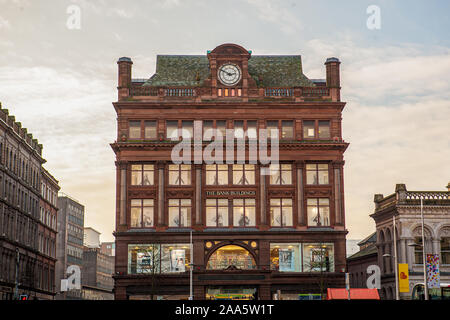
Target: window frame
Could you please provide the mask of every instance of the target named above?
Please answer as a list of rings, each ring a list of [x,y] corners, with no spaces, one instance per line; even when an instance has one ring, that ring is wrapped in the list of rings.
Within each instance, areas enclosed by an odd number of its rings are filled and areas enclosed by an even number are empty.
[[[278,166],[278,170],[276,170],[278,177],[279,183],[272,183],[272,178],[271,180],[272,174],[269,175],[269,185],[272,186],[292,186],[293,184],[293,171],[294,173],[293,165],[290,163],[279,163]],[[290,167],[290,183],[282,183],[283,181],[283,172],[287,172],[289,171],[282,168],[283,165],[289,165]],[[270,173],[274,171],[272,166],[269,166]]]
[[[227,198],[206,198],[205,201],[205,227],[208,228],[226,228],[230,227],[229,218],[230,212],[229,208],[230,206],[229,199]],[[219,226],[218,224],[218,220],[219,208],[226,208],[226,218],[225,216],[226,225]],[[208,225],[208,208],[215,208],[216,224],[217,225]],[[215,206],[212,206],[208,204],[208,199],[209,201],[214,200],[215,202]],[[226,202],[226,206],[224,205],[220,205],[219,202],[221,200],[225,200]]]
[[[131,140],[141,140],[142,138],[142,120],[135,120],[129,119],[128,122],[128,139]],[[139,127],[138,125],[139,131],[139,136],[137,137],[132,137],[131,134],[131,128],[132,128],[131,124],[132,122],[137,123],[139,123]],[[137,127],[138,126],[134,127],[137,128]]]
[[[232,227],[235,228],[240,228],[255,227],[258,225],[257,216],[256,210],[257,208],[256,198],[233,198],[232,201],[231,205],[232,209]],[[241,207],[243,208],[244,220],[244,224],[243,226],[235,225],[235,208],[239,208],[237,207]],[[247,217],[249,219],[247,215],[247,208],[254,208],[254,212],[255,216],[254,219],[255,221],[254,225],[247,225],[245,222]],[[243,204],[241,205],[235,205],[235,200],[243,200]],[[247,205],[247,201],[248,201],[253,199],[254,203],[250,205]]]
[[[144,120],[144,128],[143,126],[144,134],[144,140],[157,140],[158,138],[158,121],[156,120]],[[154,137],[147,137],[147,130],[146,130],[148,126],[146,125],[149,123],[154,123],[155,127],[155,133]]]
[[[129,185],[133,187],[139,186],[144,187],[148,187],[155,186],[155,175],[156,173],[155,164],[151,163],[146,163],[142,164],[138,163],[135,163],[130,165],[130,183]],[[153,181],[150,182],[150,184],[144,184],[144,173],[147,172],[153,172]],[[133,172],[140,172],[140,184],[133,184]],[[145,171],[144,166],[151,166],[154,168],[151,170],[146,170]],[[133,169],[133,166],[141,166],[140,170]]]
[[[155,228],[155,203],[156,203],[155,199],[151,198],[132,198],[129,203],[130,207],[130,219],[129,226],[134,229],[137,228],[141,229],[144,228],[148,229],[149,228]],[[135,208],[139,208],[140,210],[140,226],[133,226],[132,223],[132,209]],[[145,208],[152,208],[152,222],[151,226],[146,226],[144,220],[144,214]],[[150,200],[152,201],[152,205],[144,205],[144,200]],[[136,201],[140,201],[140,205],[139,206],[133,205],[133,200]]]
[[[279,228],[293,227],[294,225],[294,200],[291,198],[271,198],[270,197],[269,202],[270,225],[272,227],[281,227]],[[273,222],[273,217],[272,208],[279,208],[281,220],[279,225],[274,225]],[[291,210],[290,214],[291,218],[291,224],[282,225],[286,218],[284,214],[283,213],[283,208],[290,208]],[[280,202],[279,206],[272,205],[272,200],[279,200]],[[283,205],[283,200],[290,200],[290,205]]]
[[[331,225],[331,203],[330,198],[326,197],[312,197],[306,199],[306,204],[307,222],[307,226],[308,228],[321,227],[330,227]],[[316,204],[314,207],[317,209],[317,214],[318,222],[314,225],[310,225],[309,223],[310,219],[309,212],[309,208],[313,206],[308,204],[308,200],[316,200]],[[328,207],[328,224],[322,224],[321,221],[321,208],[323,207]],[[328,200],[328,204],[327,206],[323,205],[320,205],[320,199],[324,199]]]
[[[192,186],[193,179],[192,174],[192,165],[188,164],[169,164],[167,168],[167,185],[170,187],[181,187]],[[172,172],[178,172],[178,176],[176,180],[180,181],[179,182],[178,184],[171,184],[170,177],[170,173]],[[181,184],[182,177],[182,172],[189,172],[189,179],[190,179],[189,183],[187,183]],[[178,166],[178,170],[171,170],[171,166]],[[182,166],[189,166],[189,170],[184,170],[183,171]]]
[[[169,228],[191,228],[192,226],[192,199],[190,198],[169,198],[167,202],[167,214],[168,224],[167,224]],[[170,208],[178,208],[178,217],[179,221],[181,221],[181,216],[182,208],[189,208],[188,211],[186,218],[187,225],[180,226],[180,223],[176,226],[170,225]],[[171,205],[171,199],[172,201],[176,200],[178,201],[178,205],[177,206]],[[189,200],[189,205],[182,205],[182,200]]]
[[[229,165],[227,164],[212,164],[210,165],[205,165],[205,186],[228,186],[229,184]],[[218,178],[219,176],[219,172],[226,172],[226,183],[224,184],[219,184],[219,180]],[[215,172],[215,180],[213,184],[209,184],[208,181],[208,172],[211,173],[211,172]],[[226,170],[221,170],[220,171],[219,166],[224,166],[222,165],[226,166]],[[215,169],[213,170],[208,170],[208,166],[215,166]]]
[[[256,185],[256,182],[257,168],[255,164],[232,164],[231,170],[232,172],[232,185],[234,185],[247,186]],[[242,166],[242,170],[235,170],[238,171],[242,171],[242,178],[240,181],[242,180],[242,183],[235,183],[234,175],[235,169],[234,171],[235,166]],[[246,172],[250,171],[253,171],[254,175],[253,174],[253,179],[254,179],[253,183],[245,183],[245,181],[248,181],[246,173]],[[247,169],[246,171],[246,166],[251,166],[249,165],[253,166],[253,170]]]
[[[329,186],[330,184],[330,164],[328,163],[324,163],[317,162],[313,163],[306,163],[305,166],[305,184],[308,186]],[[317,179],[317,183],[309,183],[308,180],[308,172],[315,172],[316,177]],[[319,172],[327,172],[327,183],[320,183],[319,174]],[[319,165],[327,165],[327,170],[319,170]],[[315,170],[309,170],[307,166],[314,165],[315,165]]]
[[[302,139],[307,140],[331,140],[331,119],[302,119]],[[319,126],[320,121],[321,122],[328,122],[329,137],[320,137]],[[306,121],[313,122],[314,122],[314,137],[311,137],[305,136],[305,122],[308,122]]]

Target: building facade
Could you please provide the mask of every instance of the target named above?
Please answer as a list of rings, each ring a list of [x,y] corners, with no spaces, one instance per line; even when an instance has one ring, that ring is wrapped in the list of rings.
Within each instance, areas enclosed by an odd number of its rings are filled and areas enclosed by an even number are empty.
[[[58,207],[59,209],[57,221],[58,232],[57,237],[57,245],[56,284],[57,292],[56,299],[60,300],[65,299],[82,299],[82,293],[81,289],[75,289],[65,292],[61,292],[61,280],[69,278],[66,273],[68,267],[72,265],[77,265],[83,275],[83,262],[84,218],[84,206],[74,199],[62,193],[58,198]]]
[[[92,248],[100,248],[100,235],[101,233],[91,227],[85,227],[84,229],[84,233],[83,238],[84,236],[83,244],[85,247]]]
[[[425,236],[425,254],[434,254],[439,255],[440,275],[440,282],[450,285],[450,183],[447,187],[449,191],[408,191],[405,184],[396,184],[395,193],[385,197],[381,194],[374,195],[375,211],[371,216],[375,220],[377,233],[376,247],[378,251],[377,262],[381,269],[381,297],[385,299],[395,299],[395,293],[394,232],[396,236],[398,263],[408,263],[410,289],[408,293],[400,293],[400,299],[410,299],[415,293],[414,288],[419,284],[424,284],[421,220],[421,210],[420,199],[423,199],[424,232]],[[430,295],[437,295],[436,289],[430,289]],[[394,218],[396,227],[394,231]]]
[[[120,58],[118,62],[119,76],[118,101],[113,104],[117,113],[118,125],[117,140],[111,145],[116,155],[116,222],[115,299],[187,299],[190,293],[188,269],[193,268],[193,299],[213,299],[223,297],[271,299],[277,293],[284,299],[298,299],[299,294],[326,293],[326,287],[343,287],[346,261],[343,168],[343,154],[349,144],[342,140],[341,123],[345,103],[340,101],[340,61],[335,57],[326,60],[326,80],[310,80],[302,73],[301,56],[258,56],[236,44],[223,44],[202,56],[175,55],[158,55],[155,74],[149,80],[133,80],[131,76],[132,62],[130,58]],[[259,142],[259,151],[266,146],[272,155],[279,149],[279,165],[256,157],[252,147]],[[173,153],[184,156],[181,164],[174,160]],[[223,145],[220,137],[227,137],[227,147]],[[272,138],[266,141],[262,129]],[[217,161],[205,161],[206,154]]]
[[[85,247],[83,254],[83,264],[82,281],[83,291],[89,291],[91,294],[84,293],[83,299],[96,300],[113,300],[114,298],[113,292],[114,282],[112,277],[114,270],[114,257],[106,254],[99,248]],[[95,292],[95,296],[92,292],[91,291]]]
[[[111,256],[115,256],[115,242],[102,242],[101,245],[101,251],[107,255]]]
[[[359,251],[353,254],[347,258],[347,272],[349,273],[350,281],[350,288],[367,288],[367,280],[369,276],[367,273],[367,268],[372,265],[378,265],[378,251],[376,246],[377,238],[377,233],[375,232],[370,235],[358,243]]]
[[[51,201],[41,194],[41,182],[46,181],[50,185],[52,190],[59,190],[58,183],[41,165],[46,162],[42,157],[42,146],[7,110],[0,108],[0,300],[18,299],[20,295],[27,295],[29,299],[53,299],[55,292],[54,284],[55,276],[55,260],[54,249],[56,229],[54,223],[57,211]],[[45,219],[41,214],[44,207],[46,211]]]

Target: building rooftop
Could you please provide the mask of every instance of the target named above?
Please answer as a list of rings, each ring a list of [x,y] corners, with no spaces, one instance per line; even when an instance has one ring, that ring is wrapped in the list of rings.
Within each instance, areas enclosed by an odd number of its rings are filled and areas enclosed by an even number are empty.
[[[370,244],[370,245],[361,250],[354,254],[348,257],[347,256],[347,260],[351,260],[360,258],[365,257],[371,255],[377,255],[377,248],[375,244]]]
[[[371,243],[375,243],[377,239],[376,231],[374,232],[359,242],[358,243],[359,246],[366,245],[364,244]]]
[[[248,61],[248,68],[250,76],[254,79],[258,87],[300,87],[304,86],[313,87],[316,85],[304,75],[302,71],[302,63],[300,55],[254,55]],[[145,82],[144,86],[153,86],[157,87],[162,86],[202,86],[204,81],[210,76],[209,61],[206,55],[158,55],[156,63],[156,71],[154,75]]]

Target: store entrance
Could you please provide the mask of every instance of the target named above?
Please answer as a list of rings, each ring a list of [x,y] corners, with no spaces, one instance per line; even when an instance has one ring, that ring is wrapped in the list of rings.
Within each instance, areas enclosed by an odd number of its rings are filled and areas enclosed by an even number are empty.
[[[257,296],[257,290],[255,287],[239,286],[211,286],[207,287],[206,294],[206,299],[209,300],[255,300]]]

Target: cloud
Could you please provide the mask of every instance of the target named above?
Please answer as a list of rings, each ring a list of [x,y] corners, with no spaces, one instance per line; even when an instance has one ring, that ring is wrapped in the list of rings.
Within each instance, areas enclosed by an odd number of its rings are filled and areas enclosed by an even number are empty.
[[[331,43],[316,39],[308,42],[306,51],[303,57],[314,57],[303,65],[313,67],[307,74],[313,78],[325,78],[325,69],[323,65],[325,57],[336,56],[341,60],[341,99],[347,103],[343,113],[343,137],[351,144],[344,156],[346,161],[345,168],[346,224],[350,231],[349,238],[363,238],[375,229],[375,222],[368,216],[374,211],[373,196],[376,192],[388,195],[394,193],[396,183],[405,183],[409,190],[443,190],[450,178],[450,105],[449,101],[450,84],[447,80],[450,67],[449,49],[441,47],[428,47],[409,44],[381,47],[360,47],[348,39]]]
[[[10,22],[4,18],[0,16],[0,30],[5,29],[10,29],[11,27]]]
[[[297,16],[296,16],[286,8],[282,6],[280,6],[278,2],[274,1],[266,0],[247,0],[248,3],[256,8],[257,12],[257,16],[262,20],[273,24],[278,25],[281,31],[287,34],[293,34],[298,31],[302,29],[302,25]]]

